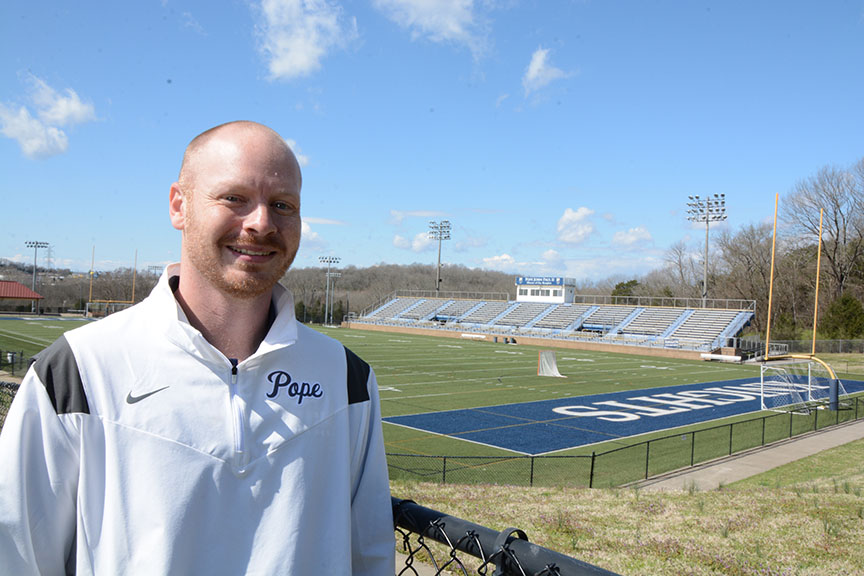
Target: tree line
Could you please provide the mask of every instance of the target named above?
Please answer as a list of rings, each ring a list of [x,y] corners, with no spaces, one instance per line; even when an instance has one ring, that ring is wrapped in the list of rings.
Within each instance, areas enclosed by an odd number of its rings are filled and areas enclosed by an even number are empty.
[[[780,199],[773,276],[771,338],[784,339],[808,338],[812,333],[817,292],[817,264],[819,268],[817,334],[824,338],[864,338],[864,189],[864,159],[846,168],[829,166],[798,182],[786,196]],[[752,329],[763,334],[767,326],[772,247],[774,240],[773,222],[761,221],[744,225],[737,230],[723,229],[716,235],[708,257],[708,291],[711,298],[751,299],[758,303]],[[627,291],[634,295],[668,295],[698,297],[701,291],[704,254],[680,241],[667,251],[665,265],[643,277],[619,284],[612,290]],[[822,242],[819,251],[820,209]]]
[[[825,338],[864,338],[864,158],[850,167],[826,167],[797,183],[781,200],[777,230],[772,301],[772,339],[807,339],[813,328],[817,261],[820,267],[818,333]],[[774,223],[763,220],[743,225],[738,229],[721,228],[713,233],[708,258],[708,293],[710,298],[755,300],[757,308],[751,330],[762,335],[766,329]],[[362,268],[348,266],[337,269],[341,276],[333,284],[333,320],[338,323],[349,313],[359,314],[381,302],[397,290],[435,290],[435,264],[414,264],[407,265],[381,264]],[[703,246],[681,241],[666,250],[664,265],[642,276],[579,282],[577,294],[699,298],[702,292]],[[69,271],[39,268],[37,292],[46,297],[40,307],[48,311],[82,310],[90,297],[90,276]],[[292,268],[283,279],[283,284],[294,292],[297,316],[301,321],[319,323],[324,321],[326,290],[326,267]],[[442,268],[442,292],[504,293],[515,300],[515,275],[454,264]],[[104,300],[132,300],[132,270],[128,268],[105,272],[93,279],[92,298]],[[32,266],[0,260],[0,277],[31,285]],[[154,286],[159,276],[151,271],[136,273],[134,300],[139,302]],[[15,303],[4,301],[3,308],[29,311],[30,302]],[[820,208],[823,212],[821,258],[819,249]]]

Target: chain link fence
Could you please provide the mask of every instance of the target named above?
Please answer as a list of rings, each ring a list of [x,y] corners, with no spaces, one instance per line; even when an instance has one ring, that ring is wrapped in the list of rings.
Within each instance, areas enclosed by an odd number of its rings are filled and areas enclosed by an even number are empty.
[[[0,429],[1,431],[7,414],[12,401],[18,389],[19,385],[15,383],[0,381]]]
[[[452,456],[433,456],[410,454],[387,454],[391,479],[461,484],[496,483],[510,485],[535,486],[615,487],[643,480],[664,473],[685,468],[811,432],[864,418],[864,397],[843,399],[841,410],[831,410],[822,405],[806,414],[792,412],[777,413],[698,430],[678,433],[611,450],[583,455],[520,456],[514,457]]]
[[[397,576],[409,575],[418,576],[449,574],[491,574],[497,576],[587,576],[616,575],[606,570],[531,543],[524,531],[514,528],[498,531],[418,505],[414,501],[392,498],[397,547],[405,556],[404,565],[396,569]]]
[[[15,374],[23,376],[24,373],[29,366],[31,359],[26,357],[23,351],[9,350],[0,350],[0,371],[8,372],[15,377]]]

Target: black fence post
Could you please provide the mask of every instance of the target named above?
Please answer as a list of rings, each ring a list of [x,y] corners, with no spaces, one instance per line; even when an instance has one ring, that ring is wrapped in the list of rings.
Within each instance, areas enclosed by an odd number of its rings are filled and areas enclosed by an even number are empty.
[[[694,431],[692,432],[691,433],[691,460],[690,465],[692,468],[695,464],[695,448],[696,432]]]
[[[732,455],[733,445],[733,440],[734,432],[733,434],[734,423],[729,425],[730,434],[729,435],[729,446],[728,455]]]
[[[761,444],[759,445],[764,446],[765,444],[765,437],[766,423],[767,417],[762,416],[762,425]]]
[[[442,474],[442,484],[446,484],[446,471],[447,457],[445,456],[443,457]]]
[[[531,455],[530,462],[530,473],[529,486],[533,487],[534,471],[534,463],[535,457]]]
[[[649,442],[646,442],[646,453],[645,470],[645,474],[644,478],[647,479],[649,474],[650,453],[650,449],[651,441],[647,441]]]
[[[789,411],[789,431],[788,438],[792,438],[793,436],[793,412]]]
[[[595,469],[596,452],[592,451],[591,458],[590,470],[589,475],[589,488],[593,488],[594,473]]]

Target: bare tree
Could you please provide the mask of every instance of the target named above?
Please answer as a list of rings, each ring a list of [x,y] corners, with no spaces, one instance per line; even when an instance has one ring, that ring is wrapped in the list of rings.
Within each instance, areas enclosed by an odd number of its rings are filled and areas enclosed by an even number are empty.
[[[684,241],[679,241],[671,246],[665,254],[665,261],[667,266],[672,272],[676,280],[676,292],[681,296],[695,296],[697,289],[697,284],[696,263],[691,252],[688,248]]]
[[[818,240],[820,221],[820,209],[824,210],[823,227],[823,254],[835,298],[842,295],[855,269],[864,257],[864,159],[850,170],[843,170],[832,167],[824,167],[814,176],[799,182],[783,206],[782,217],[793,234]]]
[[[746,225],[738,232],[734,234],[727,230],[720,231],[715,245],[719,248],[722,268],[722,291],[728,298],[755,299],[757,303],[756,317],[754,321],[755,327],[760,330],[766,327],[768,299],[771,271],[771,255],[772,229],[769,224]]]

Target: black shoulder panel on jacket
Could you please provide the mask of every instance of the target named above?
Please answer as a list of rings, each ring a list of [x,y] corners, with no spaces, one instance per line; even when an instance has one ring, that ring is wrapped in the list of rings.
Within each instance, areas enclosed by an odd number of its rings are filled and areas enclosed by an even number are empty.
[[[61,336],[58,340],[37,355],[34,367],[37,375],[45,387],[57,414],[80,413],[89,413],[89,407],[84,389],[82,380],[75,357],[65,336]]]
[[[347,380],[348,402],[351,404],[369,401],[369,395],[367,385],[370,372],[370,366],[350,350],[346,346],[345,350],[347,363]]]

